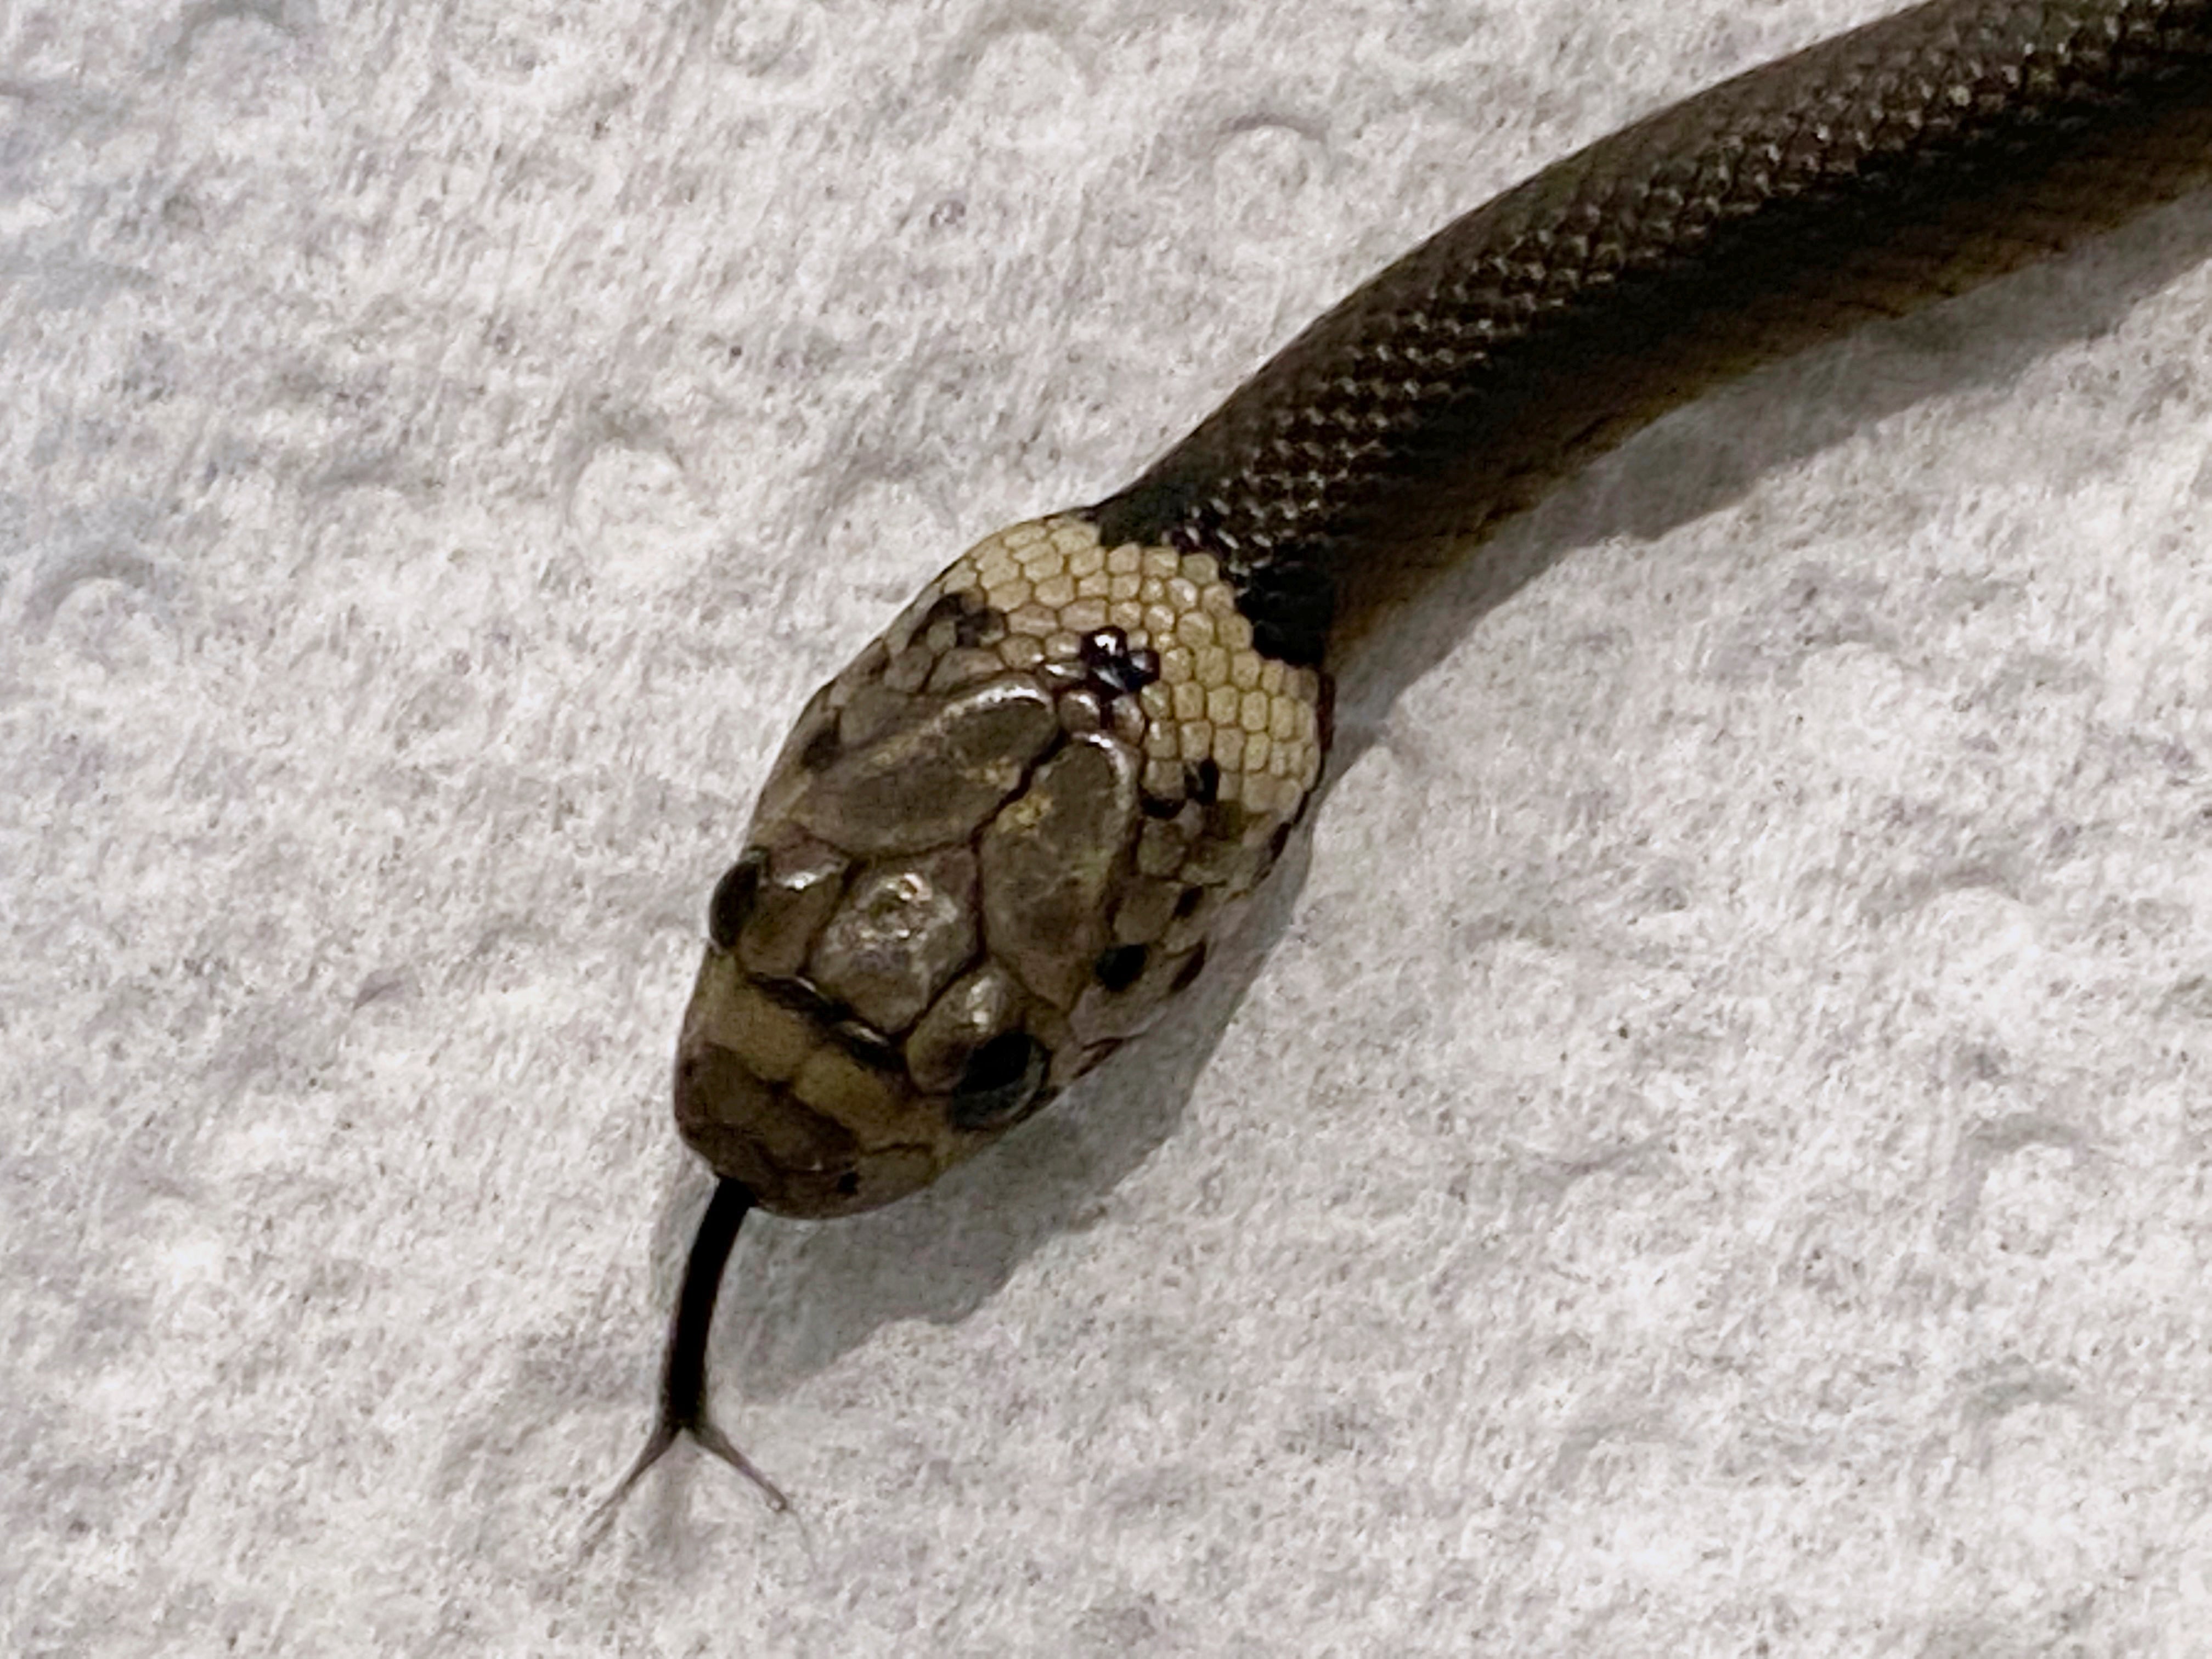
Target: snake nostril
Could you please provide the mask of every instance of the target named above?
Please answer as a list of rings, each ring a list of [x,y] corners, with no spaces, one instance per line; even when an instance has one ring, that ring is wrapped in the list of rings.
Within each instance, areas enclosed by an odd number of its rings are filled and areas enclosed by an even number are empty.
[[[837,725],[832,721],[825,725],[809,739],[799,757],[799,763],[802,769],[810,772],[820,771],[827,767],[841,751],[842,744]]]
[[[1126,945],[1112,947],[1101,953],[1094,963],[1093,975],[1097,983],[1109,993],[1117,993],[1127,989],[1141,976],[1149,957],[1148,947],[1141,945]]]

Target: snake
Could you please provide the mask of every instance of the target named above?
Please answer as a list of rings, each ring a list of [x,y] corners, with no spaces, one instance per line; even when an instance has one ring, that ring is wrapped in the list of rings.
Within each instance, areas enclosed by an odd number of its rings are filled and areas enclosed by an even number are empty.
[[[2109,228],[2212,176],[2212,0],[1929,0],[1716,84],[1584,148],[1449,223],[1308,326],[1132,483],[1099,501],[1000,529],[957,557],[805,705],[767,775],[740,851],[711,891],[704,956],[680,1030],[672,1092],[680,1138],[714,1175],[664,1346],[655,1427],[600,1515],[685,1437],[747,1476],[779,1511],[789,1500],[721,1430],[708,1407],[708,1338],[727,1258],[750,1212],[818,1220],[867,1212],[914,1192],[994,1143],[1156,1022],[1204,971],[1304,819],[1330,750],[1333,672],[1352,641],[1376,633],[1489,532],[1656,417],[1719,384],[1878,318],[1904,317]]]

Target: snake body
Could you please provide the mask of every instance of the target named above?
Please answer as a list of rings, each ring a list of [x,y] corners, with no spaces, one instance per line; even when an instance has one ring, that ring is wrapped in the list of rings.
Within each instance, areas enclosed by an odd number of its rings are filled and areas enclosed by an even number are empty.
[[[673,1093],[679,1131],[720,1178],[668,1340],[657,1431],[615,1497],[687,1432],[777,1494],[714,1425],[706,1407],[705,1341],[725,1257],[749,1209],[823,1218],[890,1203],[989,1144],[1155,1020],[1237,919],[1304,812],[1327,756],[1332,660],[1447,558],[1595,454],[1712,385],[1877,316],[1898,316],[1962,291],[2191,188],[2212,173],[2212,0],[1932,0],[1718,84],[1589,147],[1448,225],[1310,326],[1132,484],[1099,503],[1001,530],[959,557],[807,705],[769,775],[744,847],[709,902],[709,942],[680,1036]]]

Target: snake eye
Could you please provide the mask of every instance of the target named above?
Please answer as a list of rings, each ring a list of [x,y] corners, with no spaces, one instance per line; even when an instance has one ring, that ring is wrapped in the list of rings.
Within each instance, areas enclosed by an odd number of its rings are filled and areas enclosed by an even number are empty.
[[[708,925],[710,940],[715,950],[726,951],[732,949],[754,906],[767,860],[764,852],[753,848],[731,866],[717,883],[708,908]]]
[[[1048,1057],[1042,1043],[1026,1031],[1011,1031],[994,1036],[980,1047],[969,1060],[953,1094],[948,1115],[956,1127],[971,1131],[1002,1127],[1035,1102],[1045,1076]]]

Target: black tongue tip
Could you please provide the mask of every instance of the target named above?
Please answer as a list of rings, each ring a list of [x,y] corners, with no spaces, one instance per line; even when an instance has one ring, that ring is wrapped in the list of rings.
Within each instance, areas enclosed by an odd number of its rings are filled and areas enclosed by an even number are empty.
[[[744,1218],[757,1204],[753,1193],[741,1182],[726,1178],[719,1182],[694,1238],[664,1350],[658,1417],[649,1439],[613,1491],[595,1510],[586,1527],[586,1551],[603,1539],[621,1504],[642,1477],[685,1436],[755,1484],[776,1514],[790,1513],[791,1501],[723,1432],[708,1411],[708,1345],[721,1279]]]

